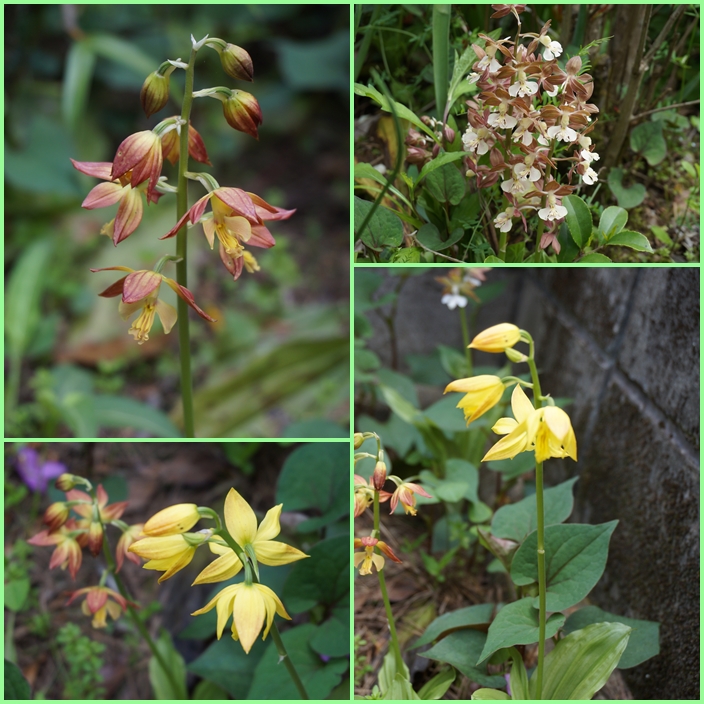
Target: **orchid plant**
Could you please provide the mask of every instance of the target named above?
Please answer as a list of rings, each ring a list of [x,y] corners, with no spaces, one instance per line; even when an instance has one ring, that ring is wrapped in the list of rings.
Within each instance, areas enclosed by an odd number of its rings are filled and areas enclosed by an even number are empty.
[[[371,86],[355,85],[355,93],[371,98],[397,119],[406,119],[410,124],[405,140],[408,171],[394,170],[398,182],[392,183],[367,164],[356,164],[358,187],[375,196],[381,183],[384,205],[374,218],[362,201],[356,204],[360,215],[355,224],[358,257],[372,258],[403,241],[409,251],[399,250],[391,261],[441,260],[499,262],[612,261],[598,250],[616,244],[642,251],[652,251],[645,236],[625,229],[627,214],[622,208],[606,207],[597,228],[593,227],[590,206],[577,194],[599,182],[596,164],[600,159],[591,138],[599,108],[590,101],[595,87],[584,49],[567,59],[560,43],[550,36],[550,20],[537,32],[522,32],[521,15],[527,5],[494,5],[493,19],[512,15],[518,24],[514,37],[499,38],[498,32],[471,34],[471,47],[456,55],[445,104],[436,104],[438,116],[418,115]],[[461,115],[452,110],[459,99],[469,93],[473,95],[466,102],[466,129],[460,129]],[[442,80],[435,66],[435,80]],[[402,241],[395,235],[405,233]]]
[[[234,80],[253,81],[252,59],[245,49],[208,35],[198,42],[193,37],[189,61],[167,60],[146,79],[140,94],[142,108],[149,118],[168,104],[170,76],[176,69],[185,71],[185,89],[180,115],[161,120],[155,127],[127,136],[119,146],[112,162],[72,162],[76,170],[101,180],[87,195],[82,205],[86,210],[118,205],[116,216],[102,227],[101,233],[110,237],[116,246],[136,231],[142,219],[145,204],[156,203],[163,194],[176,195],[176,225],[160,239],[176,238],[176,253],[163,255],[151,270],[137,270],[121,265],[91,271],[115,270],[127,273],[98,295],[105,297],[121,297],[119,313],[126,320],[137,314],[128,331],[140,345],[147,341],[157,314],[160,319],[164,333],[168,334],[178,320],[184,430],[186,437],[194,437],[188,306],[206,321],[215,322],[196,302],[187,285],[187,225],[201,224],[210,248],[214,247],[216,237],[221,261],[235,281],[245,271],[253,273],[261,269],[249,247],[270,248],[276,243],[267,226],[268,222],[287,219],[295,212],[271,205],[255,194],[236,187],[222,187],[209,172],[190,171],[189,157],[202,164],[211,165],[203,140],[189,120],[194,98],[211,97],[222,103],[224,117],[230,126],[257,139],[262,113],[256,98],[245,91],[220,86],[194,91],[194,73],[196,57],[201,49],[208,48],[218,52],[224,72]],[[188,181],[196,181],[208,193],[188,208]],[[162,282],[178,295],[178,310],[158,297]],[[176,185],[170,184],[162,172],[164,160],[177,165]],[[167,263],[176,263],[176,279],[161,274]],[[204,215],[208,203],[213,211]]]

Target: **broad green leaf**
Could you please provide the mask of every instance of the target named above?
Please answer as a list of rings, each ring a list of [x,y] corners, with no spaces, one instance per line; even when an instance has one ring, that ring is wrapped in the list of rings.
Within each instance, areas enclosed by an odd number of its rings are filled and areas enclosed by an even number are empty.
[[[559,263],[569,263],[574,261],[579,254],[580,250],[571,235],[566,223],[563,222],[560,226],[558,237],[558,242],[560,246],[560,251],[556,258]]]
[[[484,263],[497,263],[502,264],[505,262],[502,260],[498,257],[494,255],[489,255],[484,259]]]
[[[533,494],[515,503],[503,506],[496,511],[493,518],[491,532],[495,537],[514,540],[520,543],[526,536],[537,528],[537,517],[536,496]],[[546,526],[562,523],[570,516],[573,508],[573,487],[579,477],[576,477],[544,491],[544,513]]]
[[[602,688],[617,665],[627,645],[631,629],[620,623],[600,623],[590,625],[567,636],[559,641],[555,647],[545,658],[542,699],[563,700],[591,700],[598,690]],[[537,671],[534,671],[530,681],[531,691],[536,687]]]
[[[381,205],[377,207],[363,233],[358,231],[372,207],[372,203],[354,196],[354,221],[355,235],[360,238],[365,245],[377,251],[381,251],[385,247],[399,247],[403,241],[403,225],[400,219],[392,212]]]
[[[462,411],[456,407],[458,402],[462,396],[462,394],[451,392],[438,401],[433,404],[423,412],[425,417],[429,419],[446,433],[462,432],[467,430],[467,426]]]
[[[560,611],[574,605],[586,596],[597,583],[605,568],[610,538],[619,521],[614,521],[598,525],[580,524],[562,524],[547,526],[545,530],[545,539],[547,586],[547,611]],[[533,532],[525,540],[514,556],[511,568],[511,576],[515,584],[520,586],[538,583],[537,554],[537,532]],[[535,596],[534,602],[536,606],[539,600]]]
[[[599,230],[605,241],[608,240],[624,228],[628,219],[628,213],[623,208],[614,206],[608,206],[602,213],[599,223]]]
[[[349,458],[349,449],[344,443],[308,443],[297,448],[287,457],[278,480],[276,495],[276,503],[283,503],[288,511],[295,510],[315,509],[319,514],[299,524],[297,529],[301,532],[316,530],[345,516],[349,510],[349,502],[344,494],[349,480],[347,469]]]
[[[28,700],[32,698],[29,684],[18,667],[7,659],[4,659],[4,700]]]
[[[398,701],[405,700],[419,700],[420,698],[413,688],[409,680],[404,677],[399,673],[397,673],[392,681],[390,686],[383,696],[383,700],[394,700]]]
[[[7,350],[12,357],[19,358],[24,353],[36,329],[40,314],[40,298],[46,282],[45,270],[53,253],[54,242],[49,239],[42,239],[34,242],[27,247],[12,268],[5,291],[5,333],[7,341]]]
[[[460,609],[443,614],[430,623],[421,637],[416,640],[410,647],[417,648],[433,641],[454,630],[480,624],[488,624],[495,608],[495,604],[481,604]]]
[[[456,677],[455,669],[451,667],[442,671],[429,680],[418,692],[419,698],[423,700],[437,700],[442,698],[454,681]]]
[[[462,239],[464,232],[462,228],[457,228],[448,235],[445,232],[441,235],[437,227],[431,223],[425,223],[418,231],[415,236],[418,241],[426,247],[434,251],[440,251],[448,248]]]
[[[424,165],[415,181],[416,185],[430,173],[441,167],[461,159],[467,154],[462,151],[459,152],[443,152]]]
[[[508,245],[506,253],[506,263],[522,263],[524,257],[525,249],[525,242],[521,242],[514,244]]]
[[[407,423],[418,426],[427,426],[427,422],[424,417],[423,413],[416,408],[399,393],[395,389],[381,384],[380,389],[384,399],[394,413]]]
[[[613,245],[625,246],[635,250],[652,253],[653,251],[648,239],[643,235],[634,231],[623,230],[609,239],[606,244]]]
[[[515,648],[511,648],[509,652],[513,662],[510,673],[510,689],[513,700],[531,700],[529,687],[529,683],[525,666],[522,656]]]
[[[339,683],[349,666],[349,660],[345,658],[334,658],[325,663],[310,646],[310,642],[315,636],[317,629],[315,625],[308,623],[291,628],[282,633],[282,639],[292,662],[296,669],[311,700],[323,700]],[[246,698],[252,700],[300,700],[300,696],[284,666],[279,663],[280,659],[274,643],[270,636],[266,642],[267,648],[254,669],[254,674],[251,686]]]
[[[411,378],[405,375],[387,368],[381,368],[378,373],[378,378],[381,384],[395,390],[416,408],[419,404],[418,396],[417,394],[415,384]]]
[[[505,679],[501,676],[487,674],[486,664],[478,665],[479,657],[487,638],[486,634],[480,631],[472,629],[466,629],[451,633],[425,652],[417,654],[421,657],[427,658],[450,664],[471,680],[486,687],[499,687],[505,685]]]
[[[580,249],[584,248],[588,243],[592,232],[592,219],[591,214],[587,205],[580,197],[573,195],[567,195],[562,200],[562,204],[567,210],[566,222],[570,233],[574,241]]]
[[[398,117],[409,121],[428,135],[433,141],[437,141],[437,137],[429,127],[422,122],[420,118],[407,107],[399,103],[394,101],[394,108]],[[391,112],[389,101],[376,89],[370,86],[365,86],[361,84],[355,83],[353,87],[355,94],[371,98],[386,112]]]
[[[445,480],[462,484],[466,487],[463,493],[463,497],[475,503],[479,503],[479,499],[477,495],[479,479],[478,471],[476,467],[465,460],[458,458],[450,458],[445,464]]]
[[[416,247],[405,247],[405,248],[398,250],[392,254],[391,263],[402,264],[411,264],[420,263],[423,253],[423,249]]]
[[[4,583],[4,606],[11,611],[18,612],[22,609],[29,593],[30,586],[30,582],[28,578],[22,578],[20,579],[14,579]]]
[[[507,693],[499,690],[484,688],[482,688],[475,691],[471,696],[472,700],[509,700],[512,698]]]
[[[609,263],[613,261],[605,255],[598,253],[591,253],[579,259],[579,263]]]
[[[338,604],[343,605],[349,594],[350,566],[349,549],[350,545],[349,536],[342,535],[321,541],[308,551],[309,558],[296,562],[286,580],[281,598],[290,614],[297,614],[309,610],[319,603],[329,607]]]
[[[378,674],[378,684],[382,693],[385,693],[391,686],[397,674],[399,674],[405,679],[409,680],[410,674],[406,664],[402,663],[403,672],[397,673],[396,660],[393,652],[390,649],[385,656]]]
[[[149,678],[156,699],[165,700],[189,699],[186,687],[186,668],[184,659],[174,647],[168,631],[163,631],[155,644],[169,671],[164,670],[159,660],[154,655],[150,658],[148,667],[149,673]]]
[[[466,377],[468,373],[467,364],[467,359],[464,353],[453,347],[449,347],[445,345],[438,345],[437,347],[440,354],[440,358],[443,369],[447,372],[450,377],[457,379]]]
[[[651,231],[656,238],[661,242],[668,246],[672,246],[673,244],[672,240],[667,232],[666,228],[659,226],[652,226]]]
[[[450,108],[460,93],[458,89],[463,88],[467,84],[466,79],[467,74],[471,65],[477,61],[477,57],[472,47],[468,46],[464,51],[461,56],[455,51],[455,59],[452,76],[450,82],[448,97],[449,95]]]
[[[652,167],[663,161],[667,154],[667,148],[665,140],[663,136],[662,124],[659,120],[652,122],[644,122],[634,128],[630,134],[630,145],[634,152],[641,153]]]
[[[565,634],[569,634],[591,624],[604,622],[624,624],[632,629],[627,646],[618,663],[618,669],[625,669],[634,667],[659,654],[659,623],[652,621],[628,618],[610,613],[602,610],[596,606],[588,606],[572,613],[568,618],[564,628]]]
[[[533,606],[533,597],[527,597],[506,605],[499,612],[491,625],[482,651],[478,659],[480,663],[501,648],[534,643],[538,641],[539,629],[539,610]],[[553,613],[546,622],[546,638],[551,638],[561,628],[565,621],[565,616],[560,613]],[[548,610],[553,611],[548,604]]]
[[[535,454],[530,452],[519,453],[514,459],[501,460],[488,462],[486,465],[491,471],[498,471],[502,473],[504,480],[509,480],[531,471],[535,468]]]
[[[229,698],[227,690],[214,683],[207,680],[203,679],[195,687],[191,698],[194,700],[207,700],[211,701],[218,700],[225,700]]]
[[[625,208],[634,208],[642,203],[647,193],[644,185],[639,183],[634,184],[629,187],[625,187],[622,183],[624,173],[622,168],[612,168],[608,178],[608,184],[620,207]]]
[[[430,172],[426,175],[425,186],[432,196],[438,201],[442,203],[448,203],[455,205],[459,204],[465,194],[465,179],[454,165],[450,164],[446,164]]]
[[[337,423],[323,418],[316,418],[303,421],[293,422],[283,430],[281,438],[349,438],[349,431]]]
[[[331,617],[322,623],[310,641],[311,647],[320,654],[327,657],[341,657],[349,655],[350,649],[350,628],[349,607],[335,608]]]
[[[181,433],[165,414],[158,409],[130,398],[106,395],[95,395],[93,399],[93,411],[95,415],[95,421],[101,428],[132,428],[136,430],[149,433],[152,437],[176,438],[181,437]]]
[[[67,54],[63,80],[61,105],[63,121],[72,129],[76,128],[79,118],[85,113],[90,85],[92,80],[96,57],[90,41],[78,40],[71,45]]]

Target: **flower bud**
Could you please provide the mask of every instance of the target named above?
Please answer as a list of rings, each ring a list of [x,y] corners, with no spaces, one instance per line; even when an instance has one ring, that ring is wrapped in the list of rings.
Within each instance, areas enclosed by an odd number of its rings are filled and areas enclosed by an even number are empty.
[[[81,482],[77,482],[75,476],[69,473],[62,473],[57,479],[55,483],[55,487],[61,491],[66,492],[76,487]]]
[[[223,109],[225,118],[230,126],[239,131],[245,132],[258,140],[258,126],[261,125],[263,120],[261,110],[257,100],[254,96],[246,92],[238,90],[233,90],[229,98],[223,102]]]
[[[87,545],[92,555],[97,556],[102,548],[103,538],[103,529],[102,524],[98,521],[91,521],[88,532],[87,539]]]
[[[168,536],[186,532],[192,528],[198,521],[200,517],[196,504],[177,504],[169,507],[160,511],[150,518],[144,525],[142,531],[145,536],[156,537]]]
[[[517,350],[512,348],[509,348],[504,351],[506,355],[510,361],[515,363],[519,363],[527,361],[528,357],[524,354]]]
[[[230,76],[235,79],[249,81],[253,81],[253,66],[251,58],[247,51],[242,48],[232,44],[228,43],[220,53],[220,58],[224,71]]]
[[[356,450],[360,448],[364,441],[364,437],[362,433],[354,433],[354,449]]]
[[[140,91],[140,99],[142,107],[147,117],[149,117],[163,108],[168,101],[169,95],[169,75],[160,75],[159,71],[155,71],[147,77]]]
[[[55,502],[46,509],[43,519],[44,524],[48,526],[49,532],[57,531],[61,526],[65,524],[68,519],[70,511],[69,508],[65,502]]]
[[[376,490],[378,491],[382,490],[386,480],[386,470],[387,472],[386,464],[382,461],[377,461],[373,474],[370,481]]]
[[[455,140],[455,131],[450,127],[446,125],[443,131],[443,135],[446,142],[451,143]]]
[[[432,157],[435,158],[438,156],[440,149],[440,145],[436,143],[433,147],[432,152]]]
[[[406,160],[411,164],[415,164],[420,165],[425,163],[430,157],[430,153],[426,150],[416,146],[409,146],[407,150],[407,155]]]
[[[503,323],[491,327],[478,334],[472,341],[469,347],[475,349],[486,352],[495,353],[505,352],[509,348],[513,347],[520,339],[520,330],[517,326],[507,323]]]

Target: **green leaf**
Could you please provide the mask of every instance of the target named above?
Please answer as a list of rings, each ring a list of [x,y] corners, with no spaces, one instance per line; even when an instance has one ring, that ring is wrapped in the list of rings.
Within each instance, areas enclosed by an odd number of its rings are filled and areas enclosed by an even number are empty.
[[[454,630],[474,625],[488,624],[495,608],[495,604],[481,604],[463,608],[443,614],[430,623],[421,637],[416,640],[410,647],[417,648],[433,641]]]
[[[605,568],[610,538],[619,521],[614,521],[597,525],[579,524],[553,525],[545,528],[546,569],[547,575],[547,611],[560,611],[574,605],[586,596],[597,583]],[[538,583],[537,554],[537,532],[533,532],[525,540],[514,556],[511,568],[511,576],[515,584],[520,586]],[[534,604],[538,603],[539,598],[535,597]]]
[[[559,641],[555,647],[545,658],[542,699],[563,700],[591,700],[598,690],[602,688],[617,665],[627,645],[631,629],[620,623],[600,623],[590,625],[567,636]],[[531,691],[535,690],[537,675],[537,669],[533,674],[530,681]]]
[[[625,246],[635,250],[652,253],[653,251],[648,239],[643,235],[634,231],[624,230],[609,239],[606,244],[611,245],[616,245]]]
[[[580,263],[609,263],[613,261],[610,258],[602,254],[598,253],[590,253],[579,260]]]
[[[4,700],[28,700],[32,698],[29,684],[22,674],[19,668],[13,663],[4,658]]]
[[[519,700],[529,700],[531,699],[527,674],[524,662],[519,652],[515,648],[511,648],[509,652],[513,663],[510,673],[510,690],[512,695],[512,699]]]
[[[426,427],[428,424],[423,415],[418,409],[394,389],[381,383],[380,390],[385,401],[392,411],[404,421],[413,425]]]
[[[532,605],[533,597],[526,597],[503,607],[499,612],[489,628],[485,644],[477,662],[482,662],[499,649],[521,644],[521,645],[534,643],[538,641],[539,629],[539,610]],[[546,638],[551,638],[561,628],[565,621],[565,616],[560,613],[553,613],[546,622]],[[552,610],[548,605],[548,610]]]
[[[580,249],[584,248],[588,243],[592,233],[592,219],[591,214],[587,205],[580,197],[573,195],[567,195],[562,200],[562,204],[567,210],[566,222],[570,233],[574,241]]]
[[[12,579],[4,584],[4,606],[14,612],[19,612],[24,605],[29,593],[30,586],[30,582],[28,578]]]
[[[207,700],[211,701],[216,700],[225,700],[229,698],[227,690],[214,683],[204,679],[199,682],[195,687],[191,698],[194,700]]]
[[[444,203],[448,202],[453,205],[459,204],[465,194],[465,180],[456,167],[451,164],[446,164],[430,172],[426,176],[425,186],[432,196],[438,201]]]
[[[668,246],[672,246],[673,244],[672,240],[667,232],[666,228],[659,226],[652,226],[651,231],[656,238],[661,242]]]
[[[90,47],[95,53],[120,65],[132,71],[141,81],[150,73],[157,69],[160,62],[144,52],[135,44],[112,34],[93,34],[85,40],[90,43]]]
[[[424,165],[415,181],[416,185],[430,173],[441,167],[461,159],[466,155],[464,151],[458,152],[445,152],[441,153],[436,157]]]
[[[493,517],[491,531],[495,537],[514,540],[520,543],[526,536],[537,528],[537,515],[536,496],[533,494],[515,503],[503,506],[497,510]],[[562,523],[570,516],[573,508],[573,487],[578,478],[576,477],[544,491],[544,513],[546,526]]]
[[[350,623],[348,607],[343,607],[334,610],[332,617],[322,623],[310,641],[311,647],[318,653],[327,657],[341,657],[349,655],[350,649]]]
[[[164,413],[158,409],[130,398],[106,395],[94,395],[93,400],[93,407],[94,419],[100,428],[132,428],[136,430],[146,432],[155,437],[174,438],[181,437],[181,433]]]
[[[499,263],[503,265],[504,261],[498,257],[494,255],[490,255],[485,258],[483,263]]]
[[[349,479],[347,469],[349,458],[349,449],[346,443],[336,443],[326,442],[306,444],[299,447],[287,457],[278,480],[276,495],[276,503],[283,503],[288,511],[312,509],[321,514],[298,525],[299,532],[314,531],[345,516],[349,510],[349,503],[346,493]]]
[[[506,460],[490,461],[486,465],[491,471],[498,471],[502,473],[504,481],[508,481],[528,472],[532,471],[535,467],[535,454],[530,452],[519,453],[513,460],[508,459]]]
[[[472,47],[468,46],[464,51],[460,57],[455,51],[455,59],[452,76],[450,83],[448,95],[449,97],[450,107],[461,93],[466,83],[466,77],[471,65],[477,61],[477,57]]]
[[[454,681],[456,677],[455,669],[451,667],[442,671],[429,680],[418,692],[418,695],[421,700],[437,700],[442,698]]]
[[[390,686],[383,696],[383,700],[393,700],[397,701],[402,700],[417,700],[421,698],[415,693],[409,680],[405,678],[399,673],[397,673],[392,681]]]
[[[449,634],[430,649],[417,655],[427,658],[450,664],[471,680],[486,687],[499,687],[506,684],[503,676],[491,675],[487,673],[486,664],[482,665],[477,664],[480,659],[480,654],[487,638],[486,634],[480,631],[472,629],[466,629]]]
[[[509,700],[512,698],[507,693],[499,690],[484,688],[480,688],[471,695],[471,700]]]
[[[396,251],[392,254],[391,263],[400,264],[411,264],[420,263],[423,252],[422,248],[414,247],[406,247]]]
[[[361,162],[354,165],[354,179],[371,179],[383,186],[387,184],[387,178],[374,168],[371,164]],[[391,184],[389,191],[408,204],[409,202],[406,197]]]
[[[588,606],[572,613],[568,618],[564,628],[565,634],[569,634],[591,624],[604,622],[624,624],[632,629],[627,646],[618,663],[618,669],[625,669],[634,667],[659,654],[659,623],[651,621],[628,618],[604,611],[596,606]]]
[[[363,233],[358,232],[373,203],[354,196],[354,227],[356,236],[360,237],[365,245],[376,251],[380,251],[385,247],[399,247],[403,241],[403,225],[400,219],[388,209],[382,206],[378,206]]]
[[[249,654],[244,653],[240,643],[231,638],[227,629],[222,639],[212,642],[202,654],[187,666],[189,671],[212,682],[225,690],[235,699],[245,699],[252,682],[254,669],[264,653],[268,644],[260,639],[256,640]]]
[[[662,124],[659,120],[654,122],[644,122],[634,128],[630,134],[630,144],[633,151],[642,154],[652,167],[663,161],[667,154],[667,148],[665,140],[663,136]]]
[[[34,242],[27,247],[15,264],[9,276],[5,291],[5,332],[9,354],[16,358],[20,358],[27,348],[36,329],[40,315],[40,298],[46,282],[45,270],[52,255],[54,243],[49,239],[42,239]]]
[[[608,178],[608,184],[620,207],[625,208],[634,208],[642,203],[647,193],[644,185],[638,183],[626,188],[622,183],[624,173],[622,168],[612,168]]]
[[[559,263],[570,263],[574,261],[579,254],[580,249],[575,242],[572,237],[566,223],[563,222],[560,226],[558,237],[558,242],[560,245],[560,251],[556,258]]]
[[[378,673],[378,681],[379,687],[382,693],[386,693],[392,685],[397,674],[399,674],[405,679],[410,679],[410,674],[406,664],[402,662],[402,673],[397,673],[396,660],[395,656],[390,649],[385,655]]]
[[[449,393],[426,409],[423,413],[425,417],[440,428],[446,433],[463,432],[467,430],[467,426],[463,414],[456,406],[462,395],[458,393]]]
[[[514,244],[508,245],[506,255],[506,263],[522,263],[524,258],[525,250],[525,242],[520,242]]]
[[[298,673],[311,700],[324,700],[342,678],[349,667],[349,661],[345,659],[333,659],[325,663],[309,644],[318,629],[315,625],[309,623],[289,629],[281,635],[288,654]],[[268,640],[268,647],[255,668],[253,679],[247,698],[253,700],[300,700],[300,696],[291,679],[287,670],[279,661],[279,656],[274,643]]]
[[[431,223],[427,223],[420,228],[416,234],[416,239],[427,248],[437,252],[448,248],[462,239],[465,231],[461,228],[455,228],[448,236],[445,232],[446,239],[444,239],[435,225]]]
[[[188,699],[186,684],[186,672],[185,661],[174,647],[168,631],[163,631],[155,644],[167,667],[169,672],[164,671],[158,659],[153,655],[149,661],[149,679],[153,689],[155,698],[163,700]]]
[[[440,360],[443,368],[451,378],[463,378],[468,375],[467,364],[467,359],[465,355],[455,348],[444,345],[437,345],[440,356]]]
[[[623,230],[628,220],[628,213],[623,208],[614,206],[608,206],[602,213],[599,224],[599,231],[604,240],[608,240],[613,236]]]
[[[64,121],[71,129],[75,129],[80,117],[85,113],[90,85],[92,80],[96,57],[90,41],[78,40],[71,45],[67,54],[63,81],[61,101],[62,116]]]
[[[349,536],[343,535],[323,540],[308,551],[310,557],[295,563],[285,583],[281,597],[289,613],[296,614],[309,610],[318,604],[330,607],[349,596],[350,562],[349,552],[350,548]]]

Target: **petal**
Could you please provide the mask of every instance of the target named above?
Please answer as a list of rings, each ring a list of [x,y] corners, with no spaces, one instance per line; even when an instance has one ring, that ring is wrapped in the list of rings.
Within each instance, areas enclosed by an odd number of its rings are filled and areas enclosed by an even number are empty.
[[[265,227],[261,225],[252,226],[251,236],[248,241],[248,245],[264,248],[269,248],[275,246],[275,241],[269,230]]]
[[[309,557],[305,553],[291,546],[281,542],[275,541],[256,541],[254,544],[254,549],[258,560],[263,564],[270,566],[274,566],[286,564]]]
[[[216,224],[212,216],[208,216],[207,219],[203,219],[201,223],[207,240],[212,251],[214,244],[214,240],[215,230]]]
[[[492,427],[492,431],[498,435],[506,435],[513,431],[518,425],[518,422],[512,418],[506,417],[498,420],[494,426]]]
[[[232,217],[224,217],[223,221],[225,225],[240,241],[247,242],[250,238],[252,234],[252,226],[246,218],[239,216],[234,216]]]
[[[234,552],[228,548],[228,553],[221,556],[211,563],[199,573],[192,585],[207,583],[214,583],[228,580],[235,576],[242,568],[242,564]]]
[[[139,301],[130,304],[126,304],[120,301],[118,309],[119,313],[123,320],[127,320],[135,312],[143,307],[143,303]]]
[[[523,390],[520,384],[517,384],[514,389],[511,400],[513,415],[519,423],[525,420],[530,414],[536,412],[534,407]]]
[[[231,187],[223,187],[215,190],[212,194],[225,204],[231,208],[234,214],[243,216],[253,224],[259,224],[260,221],[253,202],[249,195],[244,191],[240,189]]]
[[[161,322],[165,335],[170,332],[177,320],[177,311],[174,307],[158,298],[156,305],[156,310]]]
[[[237,590],[232,590],[226,594],[227,588],[221,591],[216,603],[217,619],[217,625],[216,630],[218,641],[220,638],[228,620],[233,613],[233,604]]]
[[[146,535],[152,537],[158,537],[179,534],[190,530],[200,519],[196,504],[190,503],[183,503],[170,506],[154,514],[144,525],[142,531]]]
[[[161,537],[146,537],[136,542],[129,547],[129,552],[133,552],[143,558],[150,560],[159,560],[172,558],[187,549],[188,545],[181,534]]]
[[[88,194],[80,206],[86,209],[93,209],[107,207],[113,205],[119,201],[123,196],[124,187],[118,183],[108,182],[96,185]]]
[[[86,603],[91,613],[94,614],[106,604],[108,598],[108,594],[104,589],[98,588],[94,588],[89,590],[86,597]]]
[[[107,298],[112,297],[121,296],[124,288],[124,284],[126,277],[123,277],[98,294],[101,297],[105,297]]]
[[[233,488],[231,488],[225,500],[224,511],[225,522],[228,530],[233,539],[242,547],[248,543],[253,543],[256,538],[257,532],[257,521],[254,512],[250,506],[238,492]]]
[[[112,180],[112,162],[79,162],[71,158],[72,165],[79,171],[87,175],[106,180]]]
[[[515,429],[503,438],[487,452],[481,462],[504,459],[512,459],[518,454],[526,449],[529,444],[527,440],[526,423],[524,422],[517,425]]]
[[[158,584],[166,580],[185,567],[192,561],[196,548],[194,547],[190,547],[180,556],[158,580]]]
[[[162,275],[150,270],[139,270],[127,276],[125,281],[122,300],[126,304],[128,304],[143,300],[153,292],[158,289],[162,281]]]
[[[244,585],[239,591],[236,596],[233,609],[233,618],[241,644],[246,653],[250,651],[263,626],[266,615],[266,609],[263,596],[254,585],[248,586]]]
[[[195,302],[193,295],[189,290],[172,279],[167,277],[163,277],[164,282],[171,287],[182,300],[183,300],[203,318],[211,322],[216,322],[216,320],[211,317],[200,308]]]
[[[113,241],[115,245],[124,240],[136,230],[140,223],[143,215],[143,204],[142,197],[139,191],[128,187],[120,203],[113,226]]]
[[[279,504],[268,511],[260,525],[257,531],[255,541],[267,541],[277,536],[280,532],[280,524],[279,519],[283,504]]]

